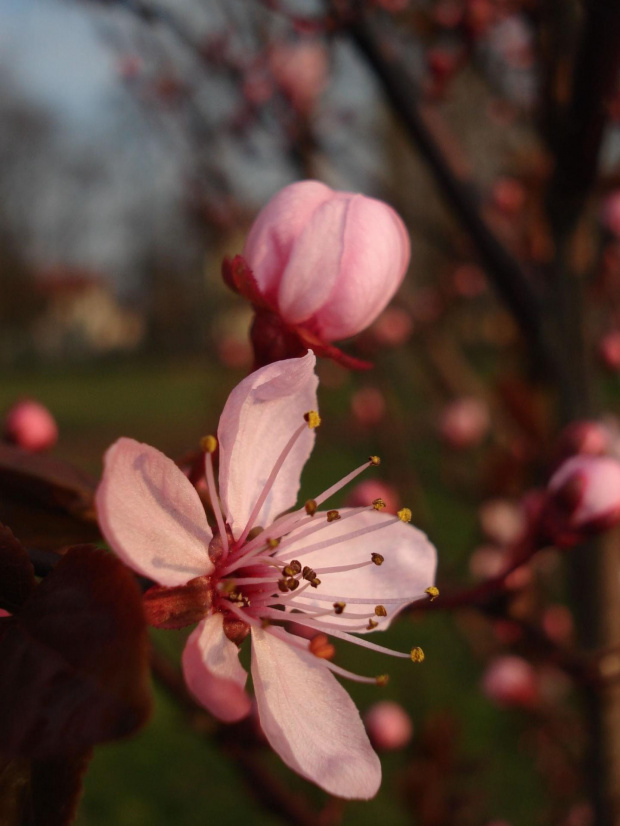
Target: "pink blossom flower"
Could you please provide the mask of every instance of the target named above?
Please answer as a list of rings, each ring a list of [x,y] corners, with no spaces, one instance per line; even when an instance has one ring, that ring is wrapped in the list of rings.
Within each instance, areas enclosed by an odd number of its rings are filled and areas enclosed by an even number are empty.
[[[224,277],[231,287],[245,296],[254,304],[257,314],[251,334],[258,363],[265,364],[289,355],[300,355],[308,349],[336,358],[340,352],[329,343],[355,335],[370,325],[386,306],[402,282],[410,258],[410,245],[405,226],[395,211],[385,203],[359,194],[334,191],[318,181],[303,181],[286,187],[275,195],[261,211],[250,229],[242,255],[224,264]],[[361,366],[345,358],[347,366]]]
[[[439,427],[441,438],[451,447],[457,449],[464,449],[475,446],[481,443],[490,428],[490,412],[485,402],[475,397],[462,397],[451,402],[444,408],[440,416]]]
[[[101,528],[109,544],[131,568],[161,584],[152,588],[161,626],[174,627],[200,620],[189,638],[182,658],[185,678],[195,698],[222,721],[236,721],[249,713],[252,704],[245,690],[247,675],[238,658],[238,645],[249,632],[252,639],[252,675],[260,724],[268,741],[289,767],[331,793],[348,798],[370,798],[378,791],[381,769],[354,704],[333,674],[362,682],[382,684],[385,679],[355,675],[333,662],[334,640],[354,643],[372,650],[421,661],[421,649],[397,653],[355,635],[386,628],[394,616],[411,601],[431,596],[437,553],[423,534],[404,522],[411,514],[404,509],[397,517],[380,511],[381,502],[365,507],[326,511],[318,510],[325,501],[378,459],[374,457],[295,511],[283,513],[295,504],[301,471],[314,443],[317,378],[314,373],[315,356],[310,352],[301,358],[271,364],[250,375],[231,392],[219,422],[219,499],[215,487],[213,460],[216,438],[205,438],[207,484],[217,526],[210,528],[196,490],[173,462],[154,448],[122,438],[106,452],[104,475],[95,499]],[[186,602],[183,617],[165,616],[165,597]],[[287,618],[314,634],[310,640],[284,627]],[[144,596],[148,614],[149,592]]]
[[[269,65],[273,76],[295,110],[302,115],[309,115],[317,100],[327,85],[329,75],[328,52],[322,42],[306,40],[295,43],[286,43],[276,44],[271,50],[269,56]]]
[[[4,425],[4,433],[7,440],[29,451],[35,452],[49,450],[58,440],[58,429],[55,419],[47,408],[38,402],[31,399],[24,399],[13,406],[6,415]]]

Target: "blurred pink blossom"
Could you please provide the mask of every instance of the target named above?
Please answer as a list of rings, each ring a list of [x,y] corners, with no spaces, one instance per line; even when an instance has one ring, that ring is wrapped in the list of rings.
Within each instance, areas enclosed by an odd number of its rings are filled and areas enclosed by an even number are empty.
[[[620,189],[608,195],[603,204],[601,212],[601,220],[603,224],[613,236],[620,238]]]
[[[620,369],[620,330],[615,330],[606,334],[599,342],[599,354],[603,363],[608,369],[616,371]]]
[[[485,402],[475,397],[462,397],[448,404],[441,413],[439,423],[439,429],[442,439],[450,446],[457,449],[463,449],[475,446],[481,443],[490,428],[490,415],[489,410]]]
[[[605,456],[577,455],[566,460],[553,475],[548,485],[553,511],[552,518],[557,520],[557,530],[594,531],[606,530],[620,520],[620,462],[613,458]]]
[[[507,499],[494,499],[484,502],[479,509],[479,516],[481,528],[487,537],[499,545],[507,546],[514,543],[520,538],[526,528],[526,519],[524,511],[520,503]]]
[[[410,742],[413,734],[413,725],[410,717],[401,705],[393,701],[385,701],[376,702],[369,708],[364,716],[364,722],[371,741],[378,751],[390,751],[402,749]]]
[[[351,399],[351,411],[356,421],[363,426],[373,426],[378,424],[385,416],[387,407],[384,395],[378,388],[368,386],[355,391]]]
[[[403,345],[410,337],[413,331],[413,320],[409,312],[404,309],[397,307],[388,307],[383,311],[372,325],[371,332],[375,340],[379,345],[389,347],[398,347]]]
[[[506,655],[497,658],[488,666],[483,676],[481,685],[483,693],[492,701],[501,707],[531,707],[536,704],[539,697],[538,677],[535,670],[530,663],[518,656]]]
[[[30,399],[25,399],[16,403],[6,414],[4,422],[4,435],[7,440],[26,450],[33,452],[45,451],[51,448],[58,441],[58,429],[55,419],[47,408],[38,402]]]
[[[294,43],[282,43],[274,45],[269,52],[269,64],[273,77],[293,106],[301,114],[307,115],[311,112],[317,100],[326,87],[329,75],[328,53],[324,45],[318,41],[307,40]]]

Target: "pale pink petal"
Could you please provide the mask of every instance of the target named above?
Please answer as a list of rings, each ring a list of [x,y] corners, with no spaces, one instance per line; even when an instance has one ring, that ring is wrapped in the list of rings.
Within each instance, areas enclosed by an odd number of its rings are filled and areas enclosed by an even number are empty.
[[[321,584],[316,591],[309,589],[299,598],[309,605],[330,609],[331,605],[312,600],[314,596],[324,594],[337,596],[347,604],[345,612],[357,614],[361,620],[334,615],[321,617],[321,622],[342,630],[365,624],[365,617],[373,614],[374,604],[384,604],[387,617],[372,616],[379,623],[378,630],[386,629],[393,617],[405,606],[391,604],[383,600],[424,598],[425,589],[434,584],[436,568],[436,550],[423,533],[414,527],[385,512],[364,511],[352,517],[334,522],[313,537],[285,546],[286,559],[295,559],[298,552],[305,546],[383,524],[383,528],[323,549],[300,556],[300,561],[318,572]],[[384,556],[384,562],[379,567],[373,564],[353,570],[337,573],[321,573],[319,569],[370,561],[372,552]],[[372,598],[373,604],[359,604],[347,602],[347,598]],[[351,509],[340,509],[343,516]]]
[[[376,795],[381,781],[380,763],[370,744],[358,711],[348,694],[329,671],[318,660],[316,665],[286,643],[265,631],[252,628],[252,673],[261,727],[272,747],[290,768],[330,793],[343,798],[368,799]]]
[[[309,180],[289,185],[277,193],[260,212],[252,226],[246,240],[243,255],[252,269],[262,291],[267,298],[275,300],[278,285],[294,245],[316,208],[325,201],[333,197],[333,190],[318,181]]]
[[[333,290],[316,316],[318,330],[324,339],[330,341],[349,337],[359,332],[371,323],[387,305],[402,282],[409,262],[410,244],[405,226],[395,211],[385,203],[359,195],[350,196],[339,275]]]
[[[236,538],[243,530],[280,454],[292,435],[304,422],[303,416],[308,411],[317,409],[316,391],[318,380],[314,372],[315,356],[311,351],[303,357],[277,362],[257,370],[241,382],[230,394],[221,416],[218,431],[220,447],[220,494],[224,510]],[[266,526],[279,514],[296,504],[301,472],[314,444],[314,431],[305,428],[285,462],[254,524]]]
[[[212,535],[199,496],[189,481],[171,460],[154,448],[131,439],[121,438],[105,453],[103,477],[96,494],[96,505],[99,523],[105,539],[120,558],[132,569],[161,584],[168,586],[180,585],[195,577],[211,573],[213,566],[208,555],[208,548]]]
[[[216,613],[203,620],[192,633],[188,639],[182,657],[183,672],[186,684],[198,702],[219,719],[225,722],[235,722],[246,716],[251,708],[251,701],[244,688],[247,680],[247,673],[239,662],[237,645],[227,638],[223,629],[223,614]]]
[[[305,321],[323,306],[334,289],[337,281],[341,281],[347,274],[342,272],[342,261],[345,251],[345,237],[348,232],[348,215],[351,202],[350,197],[334,197],[319,206],[310,217],[292,249],[290,257],[280,283],[278,295],[278,307],[282,316],[288,323],[297,324]]]

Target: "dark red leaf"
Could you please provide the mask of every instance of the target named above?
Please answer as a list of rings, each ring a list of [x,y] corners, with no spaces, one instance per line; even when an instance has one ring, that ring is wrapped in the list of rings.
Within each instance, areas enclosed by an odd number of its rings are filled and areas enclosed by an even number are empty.
[[[4,826],[69,826],[74,820],[81,795],[84,775],[91,757],[91,751],[72,757],[41,761],[36,761],[25,758],[0,758],[0,823]]]
[[[62,557],[56,567],[36,589],[0,640],[2,675],[0,682],[0,752],[42,759],[78,754],[98,742],[118,738],[132,733],[146,721],[150,710],[146,630],[139,589],[130,571],[114,556],[91,546],[79,546],[71,549]]]
[[[15,533],[26,546],[58,551],[71,545],[97,541],[101,538],[96,522],[87,522],[56,507],[47,506],[25,493],[11,496],[0,490],[0,521],[11,526]]]
[[[97,481],[67,463],[49,456],[29,453],[15,446],[0,443],[0,489],[15,497],[17,493],[21,493],[46,505],[60,508],[80,518],[95,520],[93,500]]]
[[[25,549],[8,527],[0,523],[0,608],[13,613],[23,605],[35,587],[35,579],[32,565]]]

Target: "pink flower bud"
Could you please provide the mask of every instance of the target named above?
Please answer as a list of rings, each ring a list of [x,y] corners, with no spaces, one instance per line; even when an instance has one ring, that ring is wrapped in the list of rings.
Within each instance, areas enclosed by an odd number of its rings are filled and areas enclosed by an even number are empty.
[[[603,337],[599,343],[599,355],[604,365],[611,370],[620,370],[620,331],[614,330]]]
[[[377,387],[366,387],[358,390],[353,394],[351,401],[351,411],[356,421],[363,426],[373,426],[378,424],[383,418],[386,412],[386,402],[382,392]]]
[[[501,546],[509,545],[517,541],[524,532],[526,525],[526,520],[523,508],[519,503],[506,499],[493,499],[485,502],[480,506],[479,513],[481,528],[488,538]]]
[[[10,617],[11,615],[9,612],[4,609],[0,609],[0,618]]]
[[[403,309],[398,307],[388,307],[377,319],[374,323],[371,330],[372,335],[376,343],[382,346],[389,347],[398,347],[403,345],[410,337],[413,331],[413,321],[410,313]]]
[[[391,513],[395,513],[401,508],[401,503],[395,488],[388,484],[379,480],[368,479],[360,483],[354,487],[346,501],[347,506],[352,507],[360,507],[369,506],[378,499],[382,499],[386,506],[385,511]]]
[[[610,445],[610,434],[605,425],[597,421],[582,420],[573,422],[562,431],[559,440],[559,451],[562,456],[570,456],[577,454],[601,455],[607,451]]]
[[[492,195],[494,204],[499,210],[509,216],[514,216],[521,212],[525,203],[526,196],[526,192],[522,183],[514,178],[508,177],[500,177],[493,185]]]
[[[525,660],[519,657],[507,655],[499,657],[489,665],[483,676],[481,686],[483,693],[492,701],[501,707],[531,707],[536,704],[539,695],[537,674],[533,667]]]
[[[357,194],[334,191],[318,181],[303,181],[289,186],[277,193],[261,211],[250,230],[243,254],[252,271],[263,298],[272,306],[287,325],[305,327],[326,343],[352,336],[371,324],[388,303],[403,279],[410,258],[410,244],[404,224],[394,210],[383,202]]]
[[[490,421],[490,414],[487,406],[483,401],[473,397],[464,397],[454,401],[445,407],[440,418],[439,428],[441,437],[450,446],[457,449],[462,449],[478,445],[483,439],[489,429]]]
[[[620,463],[615,459],[605,456],[577,455],[565,461],[551,478],[547,489],[551,495],[549,513],[553,531],[595,532],[605,530],[617,523],[620,519]]]
[[[278,44],[272,48],[269,57],[269,65],[274,78],[297,112],[308,115],[328,82],[328,55],[324,46],[319,41],[307,41],[298,43]]]
[[[602,223],[609,231],[613,236],[620,237],[620,191],[613,191],[606,199],[603,205],[601,216]]]
[[[388,751],[402,749],[410,742],[413,734],[413,727],[410,717],[401,705],[392,701],[381,701],[372,705],[364,716],[364,720],[368,734],[374,746],[379,750]]]
[[[34,452],[47,450],[55,444],[58,438],[58,430],[56,422],[48,409],[36,401],[26,399],[15,404],[6,415],[4,425],[4,434],[6,439],[26,450]]]
[[[456,268],[453,274],[452,279],[453,289],[457,295],[466,298],[471,298],[479,296],[485,292],[487,285],[486,278],[483,270],[478,266],[474,264],[463,263]]]

